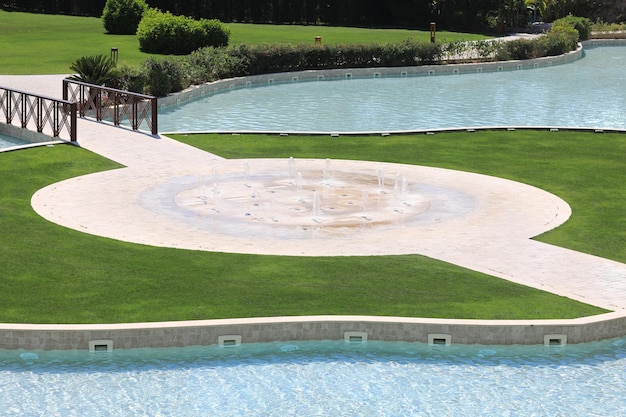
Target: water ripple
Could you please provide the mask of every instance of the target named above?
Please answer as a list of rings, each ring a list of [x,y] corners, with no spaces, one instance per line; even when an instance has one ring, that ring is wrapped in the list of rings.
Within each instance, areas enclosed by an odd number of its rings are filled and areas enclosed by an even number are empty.
[[[160,111],[159,122],[161,131],[318,131],[323,132],[424,130],[428,129],[491,126],[546,126],[626,129],[626,93],[622,87],[626,79],[622,64],[626,58],[626,47],[604,47],[587,50],[584,58],[573,63],[540,69],[442,76],[313,81],[233,90]]]

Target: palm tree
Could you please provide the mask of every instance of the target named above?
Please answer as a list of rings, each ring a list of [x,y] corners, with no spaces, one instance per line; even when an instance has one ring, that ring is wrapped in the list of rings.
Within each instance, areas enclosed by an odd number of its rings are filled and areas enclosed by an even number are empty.
[[[104,85],[111,81],[117,75],[115,70],[116,64],[111,58],[104,55],[95,55],[93,56],[85,56],[78,59],[70,66],[70,69],[76,73],[76,74],[69,77],[69,79],[97,85]]]
[[[77,59],[69,68],[77,74],[67,77],[69,79],[99,86],[104,86],[117,76],[117,71],[115,70],[116,64],[114,60],[104,55],[96,55],[92,56],[85,56]],[[89,97],[81,104],[82,112],[90,110],[98,111],[102,104],[100,95],[98,93],[99,89],[90,86],[88,90]]]

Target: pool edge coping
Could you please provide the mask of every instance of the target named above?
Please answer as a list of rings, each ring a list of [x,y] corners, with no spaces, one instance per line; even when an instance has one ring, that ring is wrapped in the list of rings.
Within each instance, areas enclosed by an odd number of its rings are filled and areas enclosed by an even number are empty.
[[[455,75],[488,72],[513,71],[542,68],[574,62],[582,58],[584,54],[584,44],[579,43],[577,49],[561,55],[522,60],[495,61],[472,63],[424,65],[402,67],[347,68],[320,70],[309,70],[290,72],[263,74],[229,78],[192,86],[188,89],[158,98],[158,108],[163,109],[164,107],[183,104],[188,101],[236,89],[303,81],[312,81],[390,77],[423,76]],[[594,43],[589,46],[594,47]]]
[[[206,320],[107,324],[20,324],[0,323],[0,348],[10,350],[20,349],[31,350],[87,350],[95,343],[102,343],[116,349],[218,345],[229,338],[241,343],[285,342],[323,340],[344,340],[347,334],[357,334],[365,340],[414,342],[427,343],[434,337],[444,338],[451,344],[508,345],[543,345],[549,339],[571,344],[584,343],[626,336],[626,311],[617,311],[603,314],[572,319],[530,320],[483,320],[341,315],[298,316],[220,319]]]

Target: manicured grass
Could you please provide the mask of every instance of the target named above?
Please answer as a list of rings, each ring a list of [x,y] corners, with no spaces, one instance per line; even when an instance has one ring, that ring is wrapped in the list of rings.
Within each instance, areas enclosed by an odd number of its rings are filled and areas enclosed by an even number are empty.
[[[398,29],[373,29],[317,26],[267,25],[237,24],[228,24],[232,31],[230,44],[235,45],[242,44],[261,44],[282,43],[301,44],[314,43],[316,36],[321,36],[323,44],[342,44],[385,43],[401,41],[409,39],[425,42],[430,42],[430,31],[425,31]],[[436,36],[437,41],[444,42],[477,40],[488,39],[485,35],[451,32],[439,32]]]
[[[442,167],[486,174],[515,180],[537,186],[563,198],[573,207],[573,214],[569,221],[557,229],[541,236],[539,240],[626,263],[626,219],[624,215],[626,198],[626,172],[623,161],[626,150],[626,136],[622,134],[601,134],[577,132],[517,131],[479,131],[471,134],[463,132],[428,135],[393,136],[382,139],[378,137],[286,137],[255,135],[230,136],[208,135],[173,136],[180,140],[228,158],[278,157],[325,158],[374,160]]]
[[[47,222],[31,210],[30,197],[39,188],[62,179],[118,166],[81,149],[69,146],[57,146],[1,154],[0,210],[2,267],[0,322],[79,323],[95,322],[99,323],[290,315],[340,314],[499,319],[571,318],[602,313],[601,309],[420,256],[350,257],[307,258],[229,254],[179,250],[131,244],[88,235]],[[480,134],[439,134],[428,143],[419,144],[426,136],[361,137],[355,138],[240,136],[190,136],[183,139],[228,157],[282,156],[347,158],[419,163],[439,161],[442,166],[465,167],[467,159],[514,178],[520,175],[532,179],[535,171],[521,169],[525,159],[542,155],[540,151],[527,156],[528,148],[542,149],[545,137],[518,132],[499,143],[496,137]],[[619,136],[607,135],[600,138],[619,144]],[[495,149],[489,158],[486,146]],[[547,178],[554,187],[559,180]],[[549,171],[559,171],[558,162]]]
[[[140,52],[138,42],[135,36],[118,35],[106,35],[100,18],[50,15],[0,11],[0,49],[2,53],[0,68],[0,74],[64,74],[70,72],[69,67],[77,58],[88,55],[109,54],[112,47],[119,48],[119,65],[139,66],[151,55]],[[429,41],[430,32],[388,29],[368,29],[331,27],[239,24],[228,24],[232,31],[230,45],[247,44],[292,43],[298,44],[314,42],[315,36],[322,36],[324,43],[340,44],[401,41],[410,38],[417,40]],[[485,39],[482,35],[440,32],[437,39],[443,41]]]
[[[109,56],[112,47],[117,47],[119,51],[119,64],[138,66],[150,56],[139,51],[139,45],[135,36],[106,35],[100,18],[23,13],[0,11],[0,48],[2,55],[0,74],[62,74],[71,73],[69,67],[78,57],[103,54]]]

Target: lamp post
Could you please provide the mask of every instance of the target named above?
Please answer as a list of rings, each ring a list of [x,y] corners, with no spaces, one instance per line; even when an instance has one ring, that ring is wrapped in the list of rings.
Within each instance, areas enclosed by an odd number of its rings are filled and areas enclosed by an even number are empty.
[[[111,61],[113,61],[116,65],[118,61],[118,48],[116,47],[112,47],[111,50],[111,56],[110,54]]]

